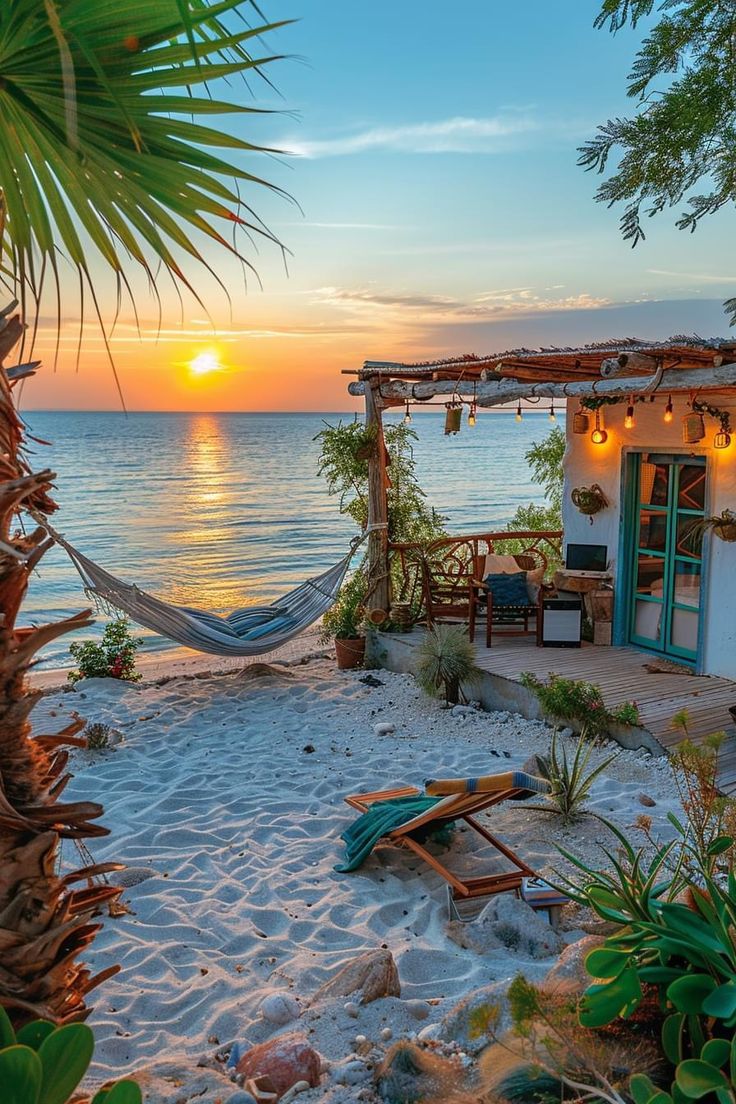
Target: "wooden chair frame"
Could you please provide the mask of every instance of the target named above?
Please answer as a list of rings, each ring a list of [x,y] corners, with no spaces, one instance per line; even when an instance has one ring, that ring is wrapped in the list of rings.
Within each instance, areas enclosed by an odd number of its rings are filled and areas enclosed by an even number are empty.
[[[439,799],[435,806],[385,835],[384,839],[388,842],[411,850],[431,866],[452,888],[454,897],[470,898],[511,891],[520,896],[523,877],[534,877],[537,873],[475,819],[475,814],[510,798],[517,797],[526,792],[517,788],[487,793],[457,794]],[[463,879],[454,874],[410,834],[418,829],[430,825],[439,825],[461,819],[516,867],[516,871]],[[346,803],[359,812],[366,812],[374,803],[404,797],[421,795],[422,791],[413,785],[400,788],[345,796]]]

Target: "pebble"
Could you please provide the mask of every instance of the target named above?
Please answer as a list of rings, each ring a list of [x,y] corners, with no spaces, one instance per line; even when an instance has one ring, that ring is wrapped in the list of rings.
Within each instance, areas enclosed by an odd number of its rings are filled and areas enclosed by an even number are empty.
[[[354,1039],[354,1044],[359,1046],[365,1044],[367,1041],[367,1037],[362,1034],[357,1034]]]
[[[226,1104],[257,1104],[255,1097],[249,1092],[245,1090],[238,1090],[230,1095],[227,1099]]]
[[[413,1017],[418,1020],[424,1020],[429,1017],[431,1010],[430,1005],[425,1001],[418,999],[410,999],[405,1002],[406,1011]]]
[[[389,1027],[384,1027],[380,1033],[380,1037],[383,1041],[387,1041],[391,1039],[393,1035],[392,1029]]]
[[[395,732],[395,726],[393,723],[386,722],[373,725],[373,730],[375,737],[389,736]]]
[[[303,1092],[308,1090],[311,1087],[309,1082],[305,1080],[298,1081],[288,1089],[280,1099],[280,1104],[288,1104],[294,1097]]]
[[[354,1002],[350,1001],[344,1004],[344,1011],[352,1018],[358,1018],[360,1010],[359,1005]]]
[[[291,993],[271,993],[264,998],[260,1005],[261,1016],[268,1022],[278,1026],[282,1026],[299,1018],[301,1011],[299,1003]]]
[[[366,1080],[370,1076],[370,1072],[363,1062],[356,1059],[348,1062],[336,1073],[335,1079],[339,1084],[354,1085]]]
[[[641,793],[638,797],[638,800],[641,805],[645,807],[653,807],[657,804],[655,800],[645,793]]]

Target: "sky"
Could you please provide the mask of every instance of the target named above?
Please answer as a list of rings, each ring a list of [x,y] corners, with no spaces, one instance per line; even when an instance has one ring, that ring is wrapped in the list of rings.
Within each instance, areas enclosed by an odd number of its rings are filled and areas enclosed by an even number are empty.
[[[675,333],[727,334],[721,300],[735,293],[736,273],[726,261],[732,249],[733,209],[708,218],[692,236],[675,229],[676,212],[666,212],[647,224],[647,240],[633,251],[619,236],[618,213],[593,201],[599,179],[576,166],[576,149],[606,118],[632,112],[624,84],[641,33],[594,30],[595,0],[466,1],[454,6],[432,0],[266,0],[267,17],[296,21],[268,37],[268,52],[289,55],[270,70],[278,96],[260,81],[234,93],[269,110],[266,116],[247,115],[237,125],[242,137],[289,152],[284,156],[251,155],[239,162],[292,195],[292,202],[255,186],[246,197],[289,253],[267,244],[245,251],[260,275],[245,285],[239,264],[208,247],[207,257],[224,280],[230,299],[203,272],[193,274],[206,306],[165,293],[161,326],[152,297],[139,285],[140,337],[131,311],[123,311],[110,341],[127,406],[130,410],[350,410],[359,405],[347,396],[344,369],[357,369],[365,359],[413,360],[548,344],[575,345],[611,337],[665,338]],[[53,368],[54,323],[43,307],[37,347],[45,365],[22,395],[25,409],[120,409],[120,402],[102,340],[90,319],[79,365],[75,351],[78,313],[73,294],[65,301],[60,359]],[[112,319],[114,300],[99,271],[103,311]]]

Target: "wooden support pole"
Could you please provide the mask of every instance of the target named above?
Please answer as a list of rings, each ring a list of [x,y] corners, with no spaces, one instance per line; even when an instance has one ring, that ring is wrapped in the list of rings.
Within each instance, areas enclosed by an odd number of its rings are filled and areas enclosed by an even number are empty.
[[[367,612],[377,611],[371,620],[378,622],[387,618],[390,604],[390,587],[388,545],[388,506],[387,495],[388,479],[386,461],[387,457],[382,420],[383,403],[380,392],[380,380],[372,379],[365,382],[366,430],[375,429],[376,435],[375,447],[368,461],[368,583]],[[384,611],[385,617],[380,617],[378,611]]]
[[[633,392],[639,394],[656,391],[673,392],[730,390],[736,387],[736,361],[716,368],[670,369],[656,372],[650,377],[602,379],[562,383],[521,381],[505,378],[474,383],[454,380],[409,382],[388,379],[382,383],[382,393],[387,404],[415,400],[428,400],[436,396],[452,394],[475,395],[478,406],[489,407],[531,397],[558,399],[598,396],[622,397]],[[364,394],[364,382],[352,382],[348,388],[350,394],[356,396]]]

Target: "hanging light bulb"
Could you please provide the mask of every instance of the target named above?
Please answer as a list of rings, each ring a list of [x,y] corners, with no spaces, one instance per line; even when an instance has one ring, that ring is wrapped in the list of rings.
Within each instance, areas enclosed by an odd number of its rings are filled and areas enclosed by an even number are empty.
[[[633,397],[631,397],[627,407],[624,422],[624,427],[629,430],[634,428],[635,423],[634,412]]]
[[[515,416],[515,422],[520,423],[523,419],[521,404],[519,400],[516,411]]]
[[[556,415],[553,401],[551,401],[551,405],[549,410],[548,417],[550,422],[556,422]]]
[[[726,429],[722,429],[715,434],[713,444],[714,448],[719,449],[724,449],[729,447],[731,443],[731,435]]]
[[[664,422],[668,423],[672,422],[673,418],[673,404],[672,399],[670,394],[666,405],[664,413]]]
[[[608,435],[606,430],[600,426],[600,414],[598,410],[595,411],[595,427],[591,434],[591,442],[597,445],[602,445],[607,441]]]
[[[468,418],[467,423],[469,427],[474,427],[476,424],[477,416],[477,412],[475,403],[472,403],[469,410]]]
[[[406,426],[412,422],[412,417],[409,405],[409,401],[407,399],[405,409],[405,413],[403,418],[403,422]]]

